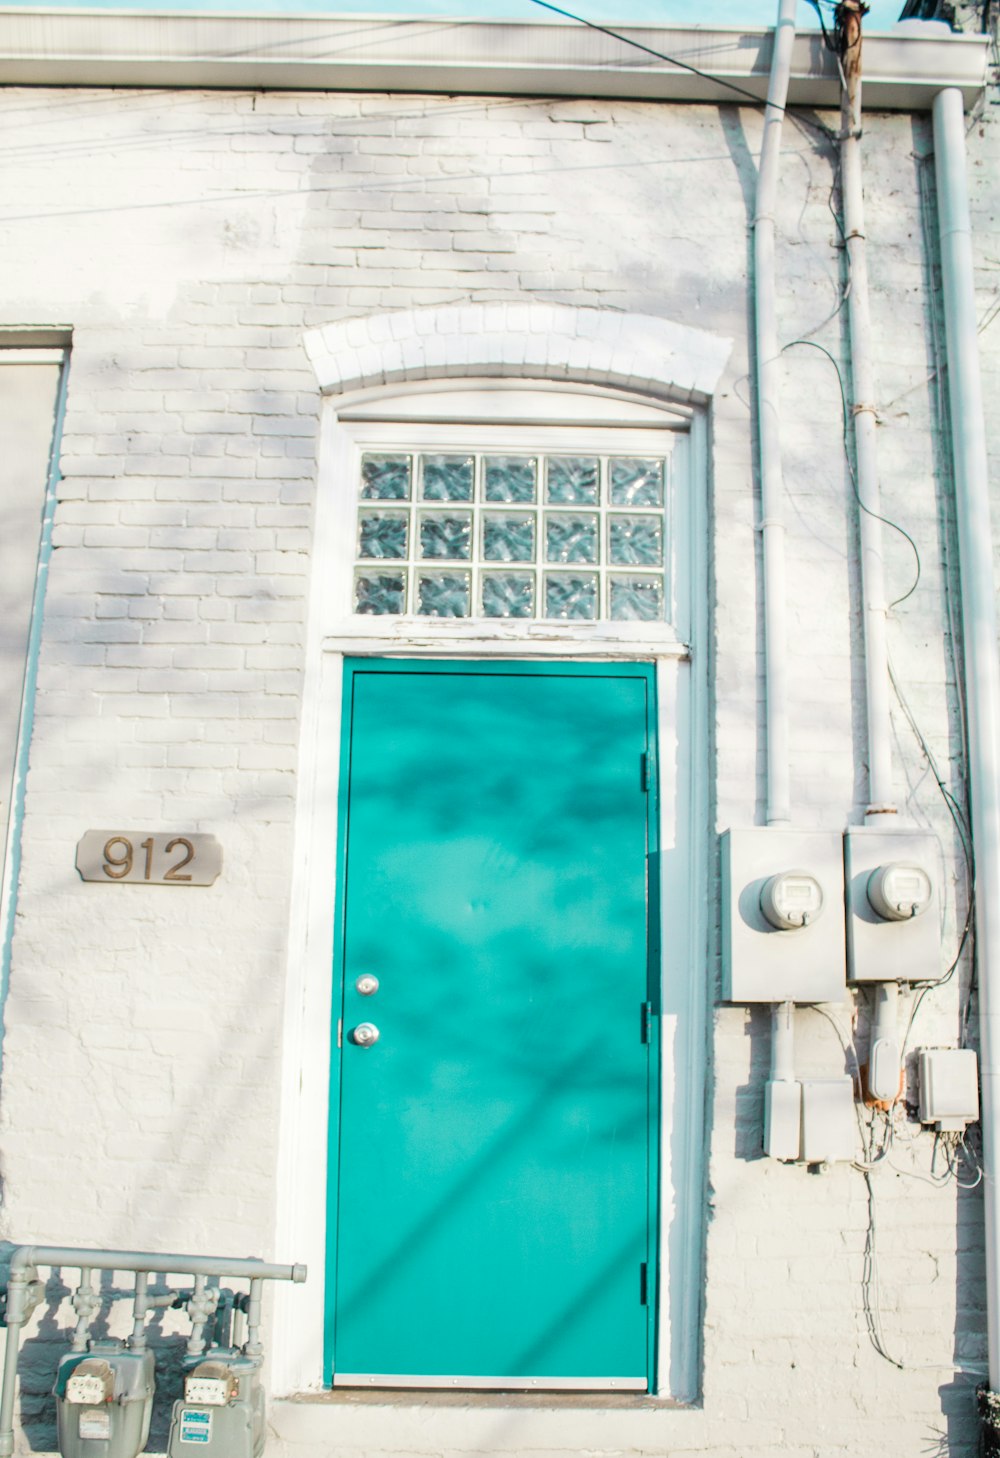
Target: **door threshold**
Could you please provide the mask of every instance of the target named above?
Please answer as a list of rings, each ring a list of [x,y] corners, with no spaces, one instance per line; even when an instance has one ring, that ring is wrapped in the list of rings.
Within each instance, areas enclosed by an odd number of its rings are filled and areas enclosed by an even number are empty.
[[[564,1390],[531,1390],[383,1389],[335,1387],[317,1391],[297,1393],[281,1400],[297,1405],[337,1406],[356,1406],[374,1409],[411,1408],[461,1408],[467,1410],[609,1410],[632,1411],[641,1410],[690,1409],[691,1404],[683,1403],[674,1398],[652,1394],[645,1390],[622,1391]]]
[[[646,1393],[648,1386],[646,1377],[604,1377],[582,1378],[558,1377],[505,1377],[432,1375],[335,1373],[333,1377],[334,1388],[377,1389],[398,1389],[527,1392],[597,1391],[602,1392],[629,1391]]]

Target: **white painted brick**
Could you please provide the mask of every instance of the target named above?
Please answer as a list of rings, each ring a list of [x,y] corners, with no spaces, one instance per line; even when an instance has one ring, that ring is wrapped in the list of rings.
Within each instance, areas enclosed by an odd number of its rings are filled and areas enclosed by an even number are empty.
[[[432,374],[549,372],[711,400],[714,812],[720,826],[759,819],[763,747],[747,325],[745,189],[760,140],[760,112],[740,112],[748,160],[732,164],[718,111],[618,101],[448,99],[185,92],[183,144],[161,133],[163,104],[139,93],[31,89],[32,115],[45,122],[46,156],[8,160],[9,189],[28,209],[108,195],[108,215],[66,215],[57,231],[12,226],[2,244],[6,318],[66,317],[76,324],[55,553],[51,566],[4,1053],[5,1234],[183,1248],[208,1244],[267,1251],[272,1241],[279,1047],[306,607],[302,559],[311,537],[318,389]],[[280,1403],[271,1413],[279,1458],[367,1455],[680,1458],[861,1458],[861,1454],[976,1449],[970,1402],[923,1362],[982,1361],[979,1202],[884,1169],[877,1178],[886,1338],[916,1369],[897,1374],[871,1352],[858,1290],[867,1214],[861,1177],[845,1169],[822,1179],[760,1159],[760,1090],[767,1071],[767,1015],[727,1008],[714,1022],[703,1407],[682,1410]],[[940,518],[946,505],[935,389],[926,383],[928,294],[912,120],[873,114],[866,125],[866,174],[880,400],[879,459],[887,505],[928,544],[922,588],[889,623],[897,669],[959,796],[954,671],[946,648]],[[840,453],[837,385],[826,363],[802,349],[788,355],[784,394],[792,685],[790,762],[797,821],[830,827],[858,815],[864,790],[858,642],[851,635],[853,508]],[[202,895],[85,887],[72,868],[79,833],[107,822],[213,827],[225,843],[226,879]],[[826,201],[834,180],[826,153],[799,139],[783,163],[778,246],[782,337],[808,334],[835,302],[841,264]],[[989,110],[969,135],[981,315],[998,281],[989,230],[996,203],[997,124]],[[227,236],[214,191],[237,142],[246,192],[274,190],[281,163],[308,164],[307,178],[352,189],[283,199],[277,224],[262,201],[233,204]],[[958,876],[954,835],[903,719],[893,752],[900,799],[943,837],[948,883]],[[844,1062],[828,1023],[803,1010],[798,1027],[801,1067],[823,1072]],[[924,1002],[918,1034],[953,1041],[961,991],[943,987]],[[102,1189],[63,1138],[66,1107],[100,1135]],[[213,204],[185,209],[183,242],[153,204],[176,194]],[[930,1142],[922,1134],[893,1153],[903,1170],[926,1174]],[[997,339],[981,334],[987,386],[998,381]],[[203,987],[218,998],[212,1028],[193,1016]],[[130,201],[128,249],[122,248],[114,198]],[[906,554],[888,539],[889,576],[906,575]],[[95,994],[94,1013],[70,1025],[68,1010]],[[837,322],[816,336],[841,354]],[[989,417],[990,452],[1000,451],[1000,418]],[[0,105],[16,114],[26,99],[11,88]]]

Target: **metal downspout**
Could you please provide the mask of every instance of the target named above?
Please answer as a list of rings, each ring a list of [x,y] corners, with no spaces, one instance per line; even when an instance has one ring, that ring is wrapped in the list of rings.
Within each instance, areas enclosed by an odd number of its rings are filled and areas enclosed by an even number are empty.
[[[895,813],[892,790],[891,740],[886,622],[887,613],[882,545],[881,503],[877,460],[875,395],[861,163],[862,105],[862,12],[858,0],[845,0],[836,11],[844,36],[841,161],[844,230],[848,267],[848,327],[850,346],[852,393],[851,413],[854,427],[865,660],[866,710],[868,745],[868,817]]]
[[[788,728],[788,685],[783,497],[779,420],[780,358],[777,336],[775,273],[775,210],[782,124],[786,102],[795,34],[796,0],[780,0],[776,25],[753,220],[754,315],[757,383],[756,397],[760,479],[764,617],[764,681],[766,744],[766,824],[787,824],[790,819]]]
[[[995,985],[1000,977],[1000,679],[984,414],[977,337],[971,233],[965,153],[965,127],[961,92],[953,87],[938,93],[932,108],[946,340],[948,384],[959,555],[968,739],[968,770],[975,867],[975,919],[981,1055],[985,1241],[990,1390],[1000,1393],[1000,1246],[996,1186],[1000,1140],[1000,987]]]

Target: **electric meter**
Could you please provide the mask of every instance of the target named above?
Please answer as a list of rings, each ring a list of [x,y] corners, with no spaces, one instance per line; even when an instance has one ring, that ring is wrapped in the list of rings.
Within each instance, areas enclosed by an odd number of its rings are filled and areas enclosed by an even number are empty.
[[[760,894],[761,911],[769,924],[777,930],[793,930],[807,926],[817,919],[823,909],[823,891],[817,879],[806,871],[792,870],[773,875],[765,883]]]
[[[725,1001],[742,1003],[811,1002],[839,1001],[844,989],[844,923],[833,911],[843,899],[843,863],[841,835],[836,832],[801,831],[783,827],[760,826],[726,831],[721,838],[722,994]]]
[[[853,827],[844,834],[844,852],[847,911],[848,981],[855,984],[932,981],[942,976],[942,952],[936,867],[941,853],[935,835],[903,824],[889,827]]]
[[[869,877],[866,890],[869,903],[878,916],[891,921],[906,921],[923,913],[929,905],[932,897],[932,887],[930,877],[924,868],[912,862],[891,862],[875,869]]]

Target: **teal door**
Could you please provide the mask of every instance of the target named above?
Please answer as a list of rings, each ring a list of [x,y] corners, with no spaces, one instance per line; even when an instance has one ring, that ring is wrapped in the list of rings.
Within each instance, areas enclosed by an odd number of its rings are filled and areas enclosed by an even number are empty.
[[[651,1202],[654,1179],[651,954],[647,883],[654,818],[649,788],[654,679],[647,666],[367,662],[349,663],[346,670],[341,916],[337,957],[343,987],[341,1056],[333,1087],[328,1354],[336,1385],[648,1387],[654,1248]],[[366,1046],[363,1024],[378,1030]]]

